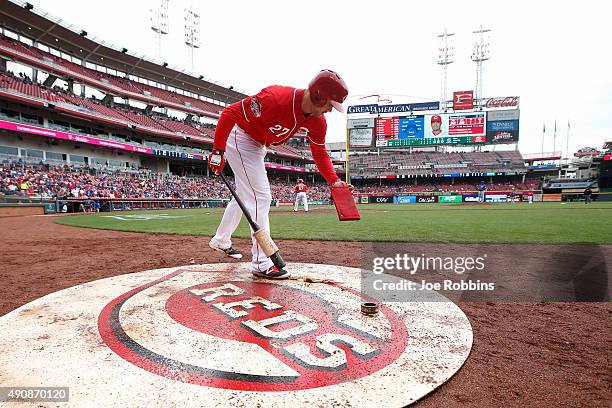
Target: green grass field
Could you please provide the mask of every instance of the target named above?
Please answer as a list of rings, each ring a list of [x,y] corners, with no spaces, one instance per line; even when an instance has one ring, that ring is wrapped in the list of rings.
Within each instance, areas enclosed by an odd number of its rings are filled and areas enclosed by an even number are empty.
[[[580,203],[536,203],[531,205],[524,203],[507,203],[478,205],[448,204],[421,204],[401,205],[385,204],[359,205],[362,218],[359,222],[339,222],[333,207],[312,206],[312,212],[295,214],[290,207],[273,208],[270,217],[273,239],[364,241],[429,242],[446,243],[585,243],[612,244],[612,202],[587,205]],[[57,223],[71,226],[139,232],[212,236],[221,219],[223,209],[194,209],[188,210],[133,211],[62,217],[56,219]],[[248,226],[244,218],[234,236],[249,237]],[[151,214],[162,219],[147,219]],[[144,219],[132,219],[142,215]]]

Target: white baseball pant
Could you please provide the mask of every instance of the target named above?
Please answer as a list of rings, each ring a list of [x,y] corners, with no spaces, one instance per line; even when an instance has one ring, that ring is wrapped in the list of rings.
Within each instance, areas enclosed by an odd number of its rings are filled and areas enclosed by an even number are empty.
[[[300,201],[303,205],[305,211],[308,211],[308,203],[307,194],[304,192],[301,192],[297,193],[294,206],[294,211],[298,211]]]
[[[249,212],[252,218],[260,227],[266,229],[269,233],[269,210],[272,198],[264,162],[266,147],[252,138],[242,129],[236,125],[232,130],[228,139],[224,156],[234,173],[237,194],[240,198]],[[238,226],[243,214],[237,202],[232,198],[225,210],[222,220],[211,242],[221,248],[228,248],[232,246],[231,237]],[[272,261],[265,254],[253,236],[252,238],[252,265],[255,270],[264,271],[273,265]]]

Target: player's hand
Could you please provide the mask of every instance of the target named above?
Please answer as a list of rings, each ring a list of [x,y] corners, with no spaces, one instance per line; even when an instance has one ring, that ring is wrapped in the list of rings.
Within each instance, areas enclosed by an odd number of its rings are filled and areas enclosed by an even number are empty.
[[[340,180],[335,182],[331,185],[332,189],[334,187],[348,187],[352,193],[354,190],[354,186],[343,181]]]
[[[208,165],[210,169],[214,174],[219,175],[222,171],[224,167],[225,162],[224,155],[224,151],[217,149],[213,149],[211,154],[208,157]]]

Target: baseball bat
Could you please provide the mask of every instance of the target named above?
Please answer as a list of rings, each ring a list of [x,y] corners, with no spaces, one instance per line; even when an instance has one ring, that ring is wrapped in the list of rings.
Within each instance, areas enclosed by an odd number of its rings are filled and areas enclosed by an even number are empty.
[[[241,209],[253,231],[253,235],[265,253],[272,261],[275,266],[280,269],[287,265],[280,255],[279,249],[267,231],[259,226],[253,219],[234,189],[222,173],[219,175],[228,188],[233,197],[236,201]]]

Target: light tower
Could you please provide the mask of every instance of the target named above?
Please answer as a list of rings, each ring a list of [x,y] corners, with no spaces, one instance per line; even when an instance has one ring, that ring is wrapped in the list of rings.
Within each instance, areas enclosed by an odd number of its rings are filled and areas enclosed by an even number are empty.
[[[474,40],[473,49],[471,57],[472,61],[476,62],[476,75],[475,98],[479,103],[479,107],[482,96],[483,68],[483,62],[489,59],[490,52],[489,48],[490,46],[487,33],[491,31],[490,29],[484,29],[481,24],[480,29],[473,32],[474,36]]]
[[[200,48],[200,16],[193,11],[193,6],[189,9],[185,9],[185,19],[184,23],[185,29],[185,43],[189,49],[191,61],[191,71],[194,71],[194,48]]]
[[[442,111],[446,111],[447,95],[447,69],[448,65],[454,62],[454,47],[449,46],[449,37],[454,36],[454,33],[448,33],[446,28],[443,33],[437,36],[437,37],[441,39],[441,45],[439,49],[438,59],[437,64],[441,66],[441,85],[440,104],[440,108]]]
[[[169,0],[159,0],[157,8],[150,8],[151,24],[151,29],[157,34],[155,34],[157,41],[157,54],[158,60],[162,61],[162,55],[161,40],[163,35],[167,35],[169,32],[169,23],[168,10]]]

